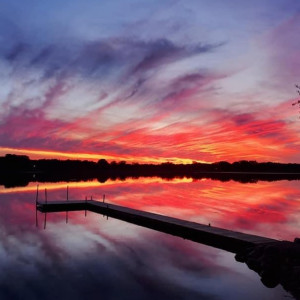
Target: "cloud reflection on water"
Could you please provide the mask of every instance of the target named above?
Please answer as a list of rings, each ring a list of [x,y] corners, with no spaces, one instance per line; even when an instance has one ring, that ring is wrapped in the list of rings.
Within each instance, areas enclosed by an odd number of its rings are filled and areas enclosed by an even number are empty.
[[[81,212],[69,212],[68,224],[65,223],[65,213],[47,214],[47,228],[43,230],[43,215],[38,213],[39,227],[35,229],[34,190],[29,187],[28,191],[5,193],[5,189],[0,192],[1,204],[1,231],[0,263],[3,267],[0,276],[0,297],[2,298],[59,299],[105,298],[111,299],[169,299],[282,299],[285,292],[279,287],[270,291],[262,286],[257,275],[242,265],[235,262],[232,254],[143,228],[88,212],[87,217]],[[215,226],[233,227],[237,230],[258,232],[263,235],[283,235],[287,238],[295,235],[297,229],[293,220],[297,214],[296,205],[299,192],[296,182],[286,182],[247,184],[232,182],[223,183],[207,180],[193,183],[155,182],[143,183],[137,182],[116,182],[111,185],[72,188],[69,195],[73,198],[82,198],[88,193],[99,199],[106,193],[108,201],[140,209],[153,211],[200,222],[212,221]],[[66,199],[66,189],[54,189],[49,192],[50,199]],[[276,214],[282,216],[278,218],[271,217]],[[259,217],[264,210],[263,219]]]
[[[2,230],[2,243],[4,251],[1,251],[0,260],[3,267],[3,272],[0,278],[0,294],[3,299],[12,298],[39,299],[80,299],[84,298],[95,299],[101,297],[109,299],[150,299],[154,297],[158,299],[226,299],[229,295],[231,299],[237,299],[248,294],[244,299],[253,299],[245,285],[257,284],[253,280],[249,282],[249,278],[228,264],[224,266],[224,259],[225,255],[218,250],[213,249],[144,229],[136,229],[134,225],[127,224],[123,226],[122,222],[116,220],[101,218],[97,215],[87,217],[87,224],[79,224],[75,222],[76,218],[82,219],[82,214],[72,213],[76,217],[70,216],[70,224],[65,224],[62,214],[59,219],[50,217],[45,231],[41,229],[31,232],[25,231],[15,232],[14,237]],[[264,296],[265,290],[261,286],[254,294]],[[119,228],[119,232],[111,235],[112,228]],[[234,256],[230,255],[232,262]]]

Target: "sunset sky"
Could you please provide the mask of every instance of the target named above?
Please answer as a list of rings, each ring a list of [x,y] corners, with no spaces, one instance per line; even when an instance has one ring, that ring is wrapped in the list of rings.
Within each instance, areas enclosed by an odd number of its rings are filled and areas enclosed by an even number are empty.
[[[49,157],[99,159],[158,162],[162,161],[181,162],[203,161],[210,162],[223,160],[234,161],[244,159],[261,161],[300,162],[300,115],[298,107],[291,104],[299,99],[295,86],[300,80],[300,0],[114,0],[50,0],[9,0],[0,4],[0,155],[7,153],[27,154],[31,157]]]

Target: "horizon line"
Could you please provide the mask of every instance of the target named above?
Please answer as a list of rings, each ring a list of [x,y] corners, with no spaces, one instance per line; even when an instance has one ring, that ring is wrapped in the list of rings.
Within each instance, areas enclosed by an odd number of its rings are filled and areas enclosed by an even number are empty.
[[[194,162],[201,163],[212,164],[213,162],[183,158],[173,157],[162,158],[144,156],[138,157],[133,157],[122,155],[110,155],[106,154],[84,153],[76,152],[72,153],[70,152],[41,150],[33,149],[18,148],[4,147],[0,146],[0,156],[8,154],[25,155],[29,156],[30,159],[53,159],[57,158],[74,159],[89,159],[92,161],[97,161],[100,159],[105,159],[109,161],[127,161],[133,163],[148,163],[159,164],[163,163],[168,162],[176,164],[191,164]]]

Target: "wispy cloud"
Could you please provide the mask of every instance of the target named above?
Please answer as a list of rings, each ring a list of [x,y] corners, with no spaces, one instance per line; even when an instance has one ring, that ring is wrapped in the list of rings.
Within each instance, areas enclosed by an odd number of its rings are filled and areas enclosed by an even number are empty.
[[[168,158],[173,157],[194,160],[227,160],[250,159],[287,161],[291,159],[298,161],[295,154],[298,150],[298,134],[294,116],[282,106],[289,103],[289,82],[300,75],[296,60],[300,42],[295,38],[298,26],[298,13],[290,9],[282,9],[283,1],[277,0],[270,12],[268,3],[259,4],[254,8],[245,10],[238,5],[233,12],[220,3],[208,8],[203,2],[206,13],[195,19],[195,10],[199,4],[191,3],[182,11],[182,4],[175,2],[162,7],[154,2],[151,8],[153,18],[146,19],[147,12],[143,8],[112,19],[106,19],[102,9],[100,14],[106,22],[102,23],[93,10],[100,7],[95,3],[90,3],[85,8],[80,0],[70,7],[69,1],[64,4],[60,14],[54,9],[57,2],[47,5],[47,14],[42,18],[42,6],[22,10],[12,2],[2,13],[0,32],[0,97],[0,146],[61,151],[91,152],[138,157]],[[75,13],[68,18],[66,12],[84,10],[90,18],[77,18]],[[106,3],[104,7],[107,12],[117,14],[121,6]],[[223,10],[215,22],[207,17]],[[182,13],[191,18],[184,27]],[[261,12],[269,12],[268,18],[262,19]],[[258,19],[254,27],[253,20],[255,15]],[[129,0],[123,9],[128,11]],[[263,30],[264,34],[259,34],[259,28]],[[282,113],[274,113],[275,108]]]

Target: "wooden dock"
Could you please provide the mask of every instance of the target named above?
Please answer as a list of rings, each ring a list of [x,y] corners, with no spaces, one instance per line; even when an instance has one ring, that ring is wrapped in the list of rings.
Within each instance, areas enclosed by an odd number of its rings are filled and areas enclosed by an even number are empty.
[[[74,200],[72,201],[53,201],[45,203],[37,202],[37,210],[45,213],[50,212],[75,211],[86,210],[90,211],[131,223],[190,240],[234,253],[242,251],[248,247],[264,244],[279,242],[276,240],[259,236],[242,233],[188,221],[153,213],[133,209],[117,205],[91,200]]]

